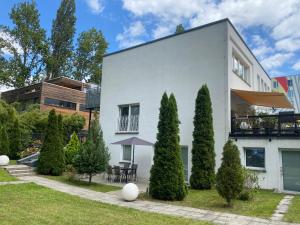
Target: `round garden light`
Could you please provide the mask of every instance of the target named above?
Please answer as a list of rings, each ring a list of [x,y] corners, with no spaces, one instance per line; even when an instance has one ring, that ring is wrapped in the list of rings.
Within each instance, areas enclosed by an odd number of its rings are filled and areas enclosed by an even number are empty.
[[[5,155],[1,155],[0,158],[0,166],[5,166],[9,164],[9,157]]]
[[[122,196],[124,200],[128,201],[132,201],[136,200],[137,196],[138,198],[139,191],[138,186],[133,183],[129,183],[125,185],[122,190]]]

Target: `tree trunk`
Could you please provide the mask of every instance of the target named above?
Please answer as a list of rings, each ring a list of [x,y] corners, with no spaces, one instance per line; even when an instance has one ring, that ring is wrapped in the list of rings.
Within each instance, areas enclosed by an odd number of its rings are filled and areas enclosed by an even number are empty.
[[[89,184],[91,184],[92,178],[92,174],[89,174]]]

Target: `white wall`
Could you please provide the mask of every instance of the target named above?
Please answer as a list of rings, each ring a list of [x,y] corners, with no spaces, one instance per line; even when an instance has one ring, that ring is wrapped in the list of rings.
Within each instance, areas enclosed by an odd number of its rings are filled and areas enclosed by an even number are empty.
[[[242,164],[245,166],[245,154],[244,147],[254,147],[265,148],[265,171],[257,171],[261,188],[268,189],[275,189],[279,191],[283,191],[283,178],[281,170],[282,164],[281,151],[287,149],[297,150],[300,151],[299,140],[293,139],[287,140],[289,139],[271,139],[271,142],[267,139],[238,139],[235,143],[238,147],[240,151]]]
[[[101,113],[100,120],[103,130],[106,143],[110,143],[130,137],[135,135],[127,135],[115,134],[119,112],[118,104],[140,103],[140,126],[138,137],[154,143],[156,138],[160,102],[163,92],[174,93],[177,101],[180,123],[180,139],[181,145],[187,145],[191,152],[193,126],[194,108],[196,96],[199,89],[203,84],[208,84],[213,104],[214,127],[215,133],[215,147],[217,154],[217,164],[219,166],[222,148],[227,138],[225,131],[227,93],[226,87],[227,65],[227,54],[226,50],[227,34],[227,21],[162,40],[116,54],[105,57],[103,71],[101,101]],[[153,155],[153,151],[149,147],[137,146],[135,160],[139,165],[138,176],[148,178]],[[118,164],[121,156],[121,147],[116,145],[109,145],[111,156],[111,164]],[[188,169],[192,167],[190,161]],[[188,158],[191,160],[191,153]]]

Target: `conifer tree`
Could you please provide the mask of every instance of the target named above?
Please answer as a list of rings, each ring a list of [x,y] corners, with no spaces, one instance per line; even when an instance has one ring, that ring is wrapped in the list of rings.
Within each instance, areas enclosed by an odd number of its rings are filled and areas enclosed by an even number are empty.
[[[58,117],[55,112],[55,110],[51,110],[48,117],[48,124],[43,144],[40,153],[37,170],[39,173],[47,175],[61,175],[64,169],[65,164],[64,161],[64,155],[62,141],[62,121],[61,116]]]
[[[13,123],[13,125],[10,130],[9,140],[10,146],[9,157],[12,159],[16,159],[18,158],[18,154],[21,150],[21,133],[20,129],[19,122],[18,118],[16,118]]]
[[[185,30],[182,24],[180,24],[176,26],[176,29],[175,34],[183,33]]]
[[[0,128],[0,155],[8,155],[9,153],[9,141],[7,133],[6,128],[7,127],[3,126],[1,127]]]
[[[195,108],[194,127],[193,135],[192,156],[192,173],[190,179],[190,184],[193,189],[211,189],[215,181],[215,162],[214,139],[213,121],[212,110],[212,106],[208,87],[204,84],[199,91],[196,100]]]
[[[74,134],[72,134],[69,142],[65,148],[65,161],[67,165],[73,164],[73,161],[75,157],[79,152],[80,148],[80,142],[75,132],[72,133]]]
[[[241,164],[239,151],[237,146],[230,140],[228,140],[223,149],[223,154],[222,163],[217,173],[216,182],[216,187],[218,192],[220,196],[224,198],[229,206],[233,205],[232,204],[232,200],[237,198],[243,189],[244,178],[243,173],[243,168]]]
[[[171,94],[170,100],[165,92],[162,97],[159,116],[157,140],[154,147],[154,164],[151,169],[150,184],[149,188],[150,194],[153,198],[165,200],[181,200],[187,195],[187,189],[184,183],[183,165],[180,152],[179,139],[179,122],[177,112],[177,107],[175,97]]]
[[[102,131],[101,131],[97,117],[93,121],[90,128],[87,140],[81,147],[79,154],[76,155],[74,161],[74,166],[79,174],[89,174],[89,185],[92,181],[92,177],[96,174],[105,171],[109,161],[110,157],[108,150],[104,143]]]

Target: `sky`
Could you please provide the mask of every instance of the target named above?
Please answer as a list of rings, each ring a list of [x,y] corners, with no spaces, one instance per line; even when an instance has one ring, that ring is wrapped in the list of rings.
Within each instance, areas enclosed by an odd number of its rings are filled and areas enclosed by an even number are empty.
[[[155,39],[174,33],[176,26],[181,23],[187,29],[225,18],[229,18],[242,36],[245,41],[271,77],[300,74],[300,0],[181,0],[76,0],[76,26],[75,45],[78,34],[83,31],[86,31],[93,27],[102,31],[106,39],[109,44],[108,53],[146,42]],[[46,30],[49,38],[53,19],[54,19],[61,0],[35,0],[38,9],[40,13],[40,18],[41,26]],[[0,25],[13,26],[9,18],[9,13],[12,7],[16,4],[24,1],[16,0],[2,0],[0,10]]]

